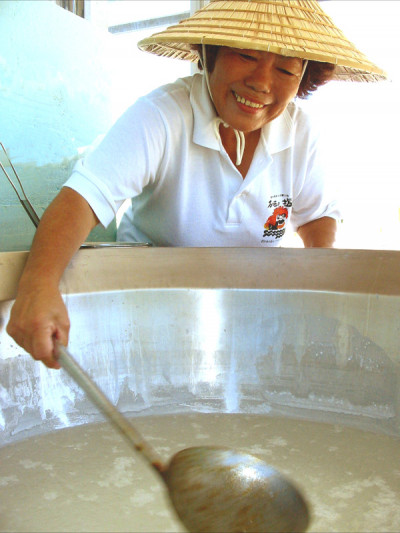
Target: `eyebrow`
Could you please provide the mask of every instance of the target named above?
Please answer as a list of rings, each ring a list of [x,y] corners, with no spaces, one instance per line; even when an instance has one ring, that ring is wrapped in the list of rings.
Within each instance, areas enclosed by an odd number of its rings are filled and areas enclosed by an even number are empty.
[[[276,54],[280,59],[286,62],[293,61],[300,62],[301,65],[303,60],[301,58],[293,56],[285,56],[278,54]]]
[[[280,59],[284,61],[299,61],[302,63],[303,60],[301,58],[294,56],[283,55],[272,52],[262,51],[264,50],[246,49],[236,48],[232,47],[232,49],[244,54],[251,53],[260,53],[265,52],[270,53],[277,56]]]
[[[284,56],[278,55],[278,61],[281,62],[277,64],[283,67],[293,69],[299,69],[299,74],[302,70],[303,62],[304,61],[300,58],[288,56]]]
[[[239,48],[231,47],[230,46],[231,50],[237,51],[237,52],[245,54],[250,53],[256,53],[261,51],[250,49],[245,49]]]
[[[286,64],[287,63],[291,64],[293,62],[297,67],[297,65],[301,68],[303,64],[303,59],[300,58],[295,56],[287,56],[279,54],[277,54],[273,52],[268,52],[276,56],[278,59]],[[246,49],[231,47],[229,47],[233,50],[237,52],[245,55],[248,54],[255,54],[264,52],[262,50]]]

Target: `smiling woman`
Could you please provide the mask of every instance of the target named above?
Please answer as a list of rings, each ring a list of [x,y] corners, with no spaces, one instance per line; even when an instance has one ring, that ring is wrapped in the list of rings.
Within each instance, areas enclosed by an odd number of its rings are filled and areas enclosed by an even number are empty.
[[[298,91],[301,75],[303,62],[300,58],[286,57],[272,53],[260,51],[225,47],[217,47],[218,49],[211,73],[205,63],[205,74],[211,99],[215,107],[218,117],[218,131],[223,145],[232,161],[237,167],[244,179],[249,169],[264,126],[282,114]]]
[[[219,45],[213,69],[165,85],[138,99],[119,119],[100,142],[78,162],[63,189],[47,210],[39,226],[26,268],[21,278],[19,296],[12,310],[8,332],[37,359],[56,367],[53,348],[54,337],[66,345],[70,322],[58,294],[59,279],[75,251],[95,223],[108,226],[126,198],[132,202],[118,229],[118,240],[148,242],[158,246],[220,247],[280,247],[290,226],[302,237],[304,246],[332,247],[334,241],[339,210],[335,194],[326,187],[324,165],[318,149],[318,137],[309,118],[294,100],[304,71],[310,61],[335,64],[334,79],[368,81],[385,79],[385,72],[373,63],[349,41],[324,12],[318,1],[280,0],[234,1],[214,0],[195,14],[139,43],[140,48],[155,55],[199,61],[192,45]],[[137,78],[144,76],[136,69]]]
[[[281,114],[296,94],[299,86],[303,61],[297,58],[285,58],[273,53],[249,50],[244,53],[239,49],[224,47],[219,47],[213,70],[209,74],[210,89],[213,102],[219,116],[232,127],[238,129],[246,134],[257,130]],[[249,101],[256,105],[248,106],[245,101]]]

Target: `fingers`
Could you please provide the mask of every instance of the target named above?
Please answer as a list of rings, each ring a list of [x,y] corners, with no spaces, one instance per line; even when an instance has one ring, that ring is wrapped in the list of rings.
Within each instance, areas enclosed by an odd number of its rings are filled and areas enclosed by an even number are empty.
[[[31,355],[35,360],[43,362],[49,368],[59,369],[60,367],[55,354],[55,342],[61,333],[53,332],[53,327],[47,328],[42,331],[38,332],[32,337],[30,351]],[[67,340],[62,343],[67,345]]]
[[[47,294],[43,294],[39,297],[17,299],[12,309],[9,322],[7,326],[7,333],[37,361],[41,361],[50,368],[61,368],[55,355],[55,340],[67,346],[70,324],[66,308],[60,294],[55,292]]]

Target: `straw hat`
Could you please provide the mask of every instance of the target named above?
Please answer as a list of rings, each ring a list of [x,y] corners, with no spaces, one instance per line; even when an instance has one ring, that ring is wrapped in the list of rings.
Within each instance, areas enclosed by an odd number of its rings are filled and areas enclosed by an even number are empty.
[[[191,49],[191,45],[196,44],[216,45],[273,52],[280,55],[293,56],[316,61],[332,63],[336,65],[334,79],[358,81],[375,81],[386,79],[386,73],[374,64],[349,41],[322,9],[318,0],[211,0],[209,4],[178,24],[138,42],[139,49],[163,56],[188,60],[198,62],[197,52]]]

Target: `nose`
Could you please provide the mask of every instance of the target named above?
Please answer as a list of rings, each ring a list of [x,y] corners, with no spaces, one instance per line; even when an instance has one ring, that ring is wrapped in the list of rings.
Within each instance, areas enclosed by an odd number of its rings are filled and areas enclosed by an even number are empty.
[[[251,71],[245,79],[245,84],[250,88],[257,92],[267,93],[271,92],[272,82],[272,66],[270,61],[266,60],[261,60],[256,63]]]

